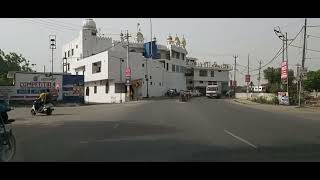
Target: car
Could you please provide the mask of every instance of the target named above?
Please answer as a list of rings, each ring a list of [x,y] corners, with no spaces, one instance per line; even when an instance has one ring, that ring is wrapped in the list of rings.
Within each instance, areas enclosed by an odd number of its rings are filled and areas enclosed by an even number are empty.
[[[192,96],[197,97],[201,96],[202,95],[198,90],[194,90],[193,92],[192,90]]]

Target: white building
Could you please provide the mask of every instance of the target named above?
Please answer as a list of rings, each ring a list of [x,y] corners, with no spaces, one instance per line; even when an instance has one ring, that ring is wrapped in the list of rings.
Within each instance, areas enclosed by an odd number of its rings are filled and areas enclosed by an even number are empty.
[[[186,73],[187,81],[187,89],[198,89],[200,92],[204,94],[206,86],[212,84],[217,84],[221,85],[222,89],[222,92],[226,92],[229,88],[229,71],[232,70],[232,66],[228,64],[226,64],[218,65],[215,61],[212,65],[211,62],[201,62],[196,58],[190,58],[188,56],[187,60],[188,64],[188,68]]]
[[[176,89],[177,91],[196,88],[200,89],[204,87],[209,83],[221,83],[223,89],[228,89],[230,65],[222,65],[203,63],[199,63],[196,58],[187,58],[186,41],[184,37],[180,39],[177,35],[173,38],[170,34],[166,40],[166,45],[161,45],[157,43],[158,54],[156,59],[148,59],[144,57],[144,45],[145,41],[140,28],[134,37],[134,41],[129,43],[129,64],[132,73],[131,78],[133,94],[135,98],[158,96],[163,96],[168,89]],[[64,71],[73,74],[84,75],[85,87],[85,102],[90,103],[118,103],[122,101],[126,101],[126,88],[124,84],[125,80],[125,69],[127,65],[127,42],[121,41],[114,41],[108,37],[100,37],[97,33],[97,28],[95,22],[91,19],[85,19],[78,37],[64,45],[62,49],[64,57]]]
[[[127,100],[125,95],[126,89],[124,85],[125,79],[125,71],[127,55],[126,42],[114,41],[110,38],[102,37],[98,36],[95,22],[91,19],[85,19],[78,37],[63,46],[62,50],[65,58],[64,62],[65,64],[64,69],[67,73],[85,75],[85,102],[90,103],[116,103]],[[166,46],[161,45],[157,45],[159,58],[155,60],[147,59],[143,56],[144,48],[143,49],[144,40],[143,35],[140,31],[136,33],[135,42],[129,44],[129,63],[132,73],[131,78],[133,93],[135,98],[140,98],[148,96],[163,96],[167,90],[173,88],[179,90],[186,90],[186,78],[184,74],[186,67],[186,58],[187,52],[185,48],[186,43],[183,37],[182,41],[176,36],[173,41],[171,36],[168,37]]]

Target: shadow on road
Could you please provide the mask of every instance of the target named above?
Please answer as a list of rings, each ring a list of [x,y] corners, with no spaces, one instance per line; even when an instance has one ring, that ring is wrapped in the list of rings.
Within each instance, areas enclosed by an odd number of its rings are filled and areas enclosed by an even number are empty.
[[[173,135],[179,133],[185,133],[174,127],[137,123],[132,121],[102,122],[95,121],[89,122],[73,121],[75,122],[68,122],[56,127],[51,127],[37,126],[26,128],[15,127],[15,134],[17,141],[17,155],[14,161],[320,161],[320,144],[303,144],[287,143],[288,145],[260,146],[258,150],[249,146],[225,146],[201,143],[194,140],[188,140],[179,138]]]

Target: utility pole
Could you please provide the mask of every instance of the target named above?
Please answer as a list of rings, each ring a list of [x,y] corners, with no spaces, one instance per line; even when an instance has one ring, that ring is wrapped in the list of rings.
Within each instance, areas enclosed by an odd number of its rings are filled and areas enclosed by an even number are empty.
[[[304,71],[305,67],[304,68],[305,63],[306,51],[306,32],[307,24],[307,20],[305,17],[304,32],[304,36],[303,47],[302,58],[302,62],[299,77],[300,75],[299,81],[300,79],[300,84],[299,99],[299,108],[301,104],[300,103],[301,91],[303,91],[303,84],[302,86],[303,80],[301,75],[301,71]]]
[[[249,75],[249,55],[248,53],[248,58],[247,71],[247,75]],[[249,86],[249,82],[247,82],[247,92],[246,90],[247,94],[247,98],[248,100]]]
[[[236,60],[238,57],[238,55],[235,55],[233,56],[235,60],[234,67],[234,83],[233,81],[234,94],[235,96],[236,90],[236,83],[235,85],[236,81]]]
[[[151,54],[150,61],[153,57],[152,50],[152,42],[153,44],[152,39],[152,21],[150,17],[150,41],[151,45],[150,43],[151,50]],[[149,98],[149,87],[148,89],[149,83],[149,79],[148,68],[147,63],[148,59],[146,59],[146,63],[147,73],[147,79],[146,77],[147,83],[147,98]]]
[[[300,102],[301,94],[300,92],[301,88],[301,75],[300,71],[301,73],[301,68],[300,64],[296,64],[297,68],[297,81],[298,79],[297,84],[297,93],[299,94],[298,99],[298,106],[301,107],[301,100]]]
[[[127,69],[130,69],[129,62],[129,38],[131,37],[128,32],[128,31],[127,29],[125,37],[127,40],[127,58],[126,65]],[[130,102],[130,86],[128,83],[127,88],[127,97]],[[130,82],[131,80],[131,75],[130,73],[129,80]]]
[[[120,103],[122,103],[122,63],[124,60],[120,58],[120,85],[121,83],[120,90]]]
[[[258,96],[260,92],[260,85],[261,75],[260,71],[261,73],[261,65],[262,61],[260,59],[259,64],[259,71],[258,84]]]
[[[305,19],[304,30],[304,36],[303,47],[302,62],[301,66],[302,64],[302,69],[304,69],[305,61],[305,57],[306,51],[305,53],[306,47],[306,33],[307,23],[307,19]]]
[[[52,72],[51,77],[51,87],[53,87],[53,52],[55,48],[56,50],[56,35],[51,35],[49,36],[50,42],[50,48],[52,51],[52,60],[51,61],[52,65],[52,69],[51,74]]]
[[[288,98],[289,96],[289,70],[288,55],[288,44],[287,33],[287,31],[285,35],[286,45],[286,54],[287,68],[287,88]]]

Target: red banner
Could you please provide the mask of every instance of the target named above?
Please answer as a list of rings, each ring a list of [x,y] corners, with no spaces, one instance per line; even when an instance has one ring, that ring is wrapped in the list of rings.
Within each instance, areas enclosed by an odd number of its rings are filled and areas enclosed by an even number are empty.
[[[285,61],[281,63],[281,79],[286,79],[288,76],[288,66],[287,61]]]
[[[245,82],[250,82],[250,75],[245,75]]]
[[[125,76],[127,77],[131,77],[131,69],[129,67],[125,69]]]

